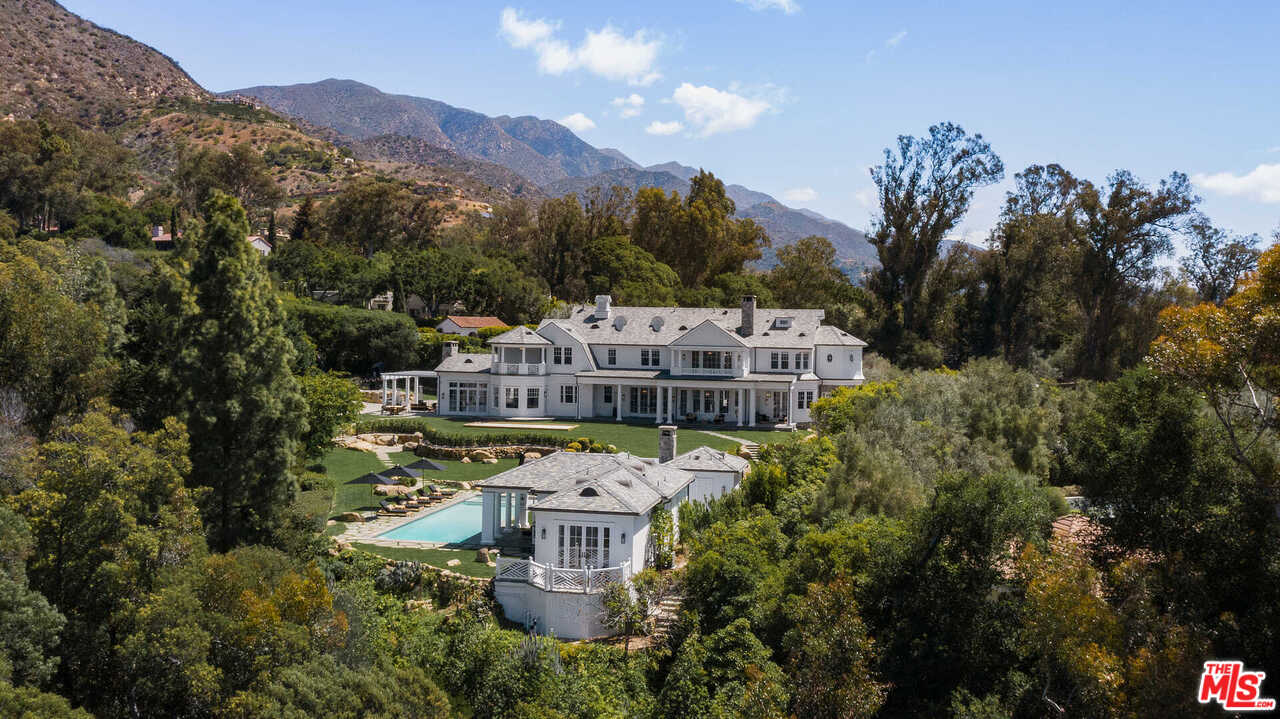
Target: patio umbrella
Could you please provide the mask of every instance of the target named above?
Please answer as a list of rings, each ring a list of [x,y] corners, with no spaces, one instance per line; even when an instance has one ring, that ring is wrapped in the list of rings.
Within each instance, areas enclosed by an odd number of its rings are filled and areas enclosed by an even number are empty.
[[[373,489],[374,485],[392,485],[397,484],[394,480],[376,473],[369,473],[348,482],[348,484],[366,484],[370,485],[370,490],[371,504],[373,499]]]
[[[424,458],[416,461],[407,466],[408,469],[415,470],[424,471],[428,470],[433,471],[446,471],[445,466],[433,460]]]
[[[379,473],[383,476],[388,477],[393,477],[416,478],[421,476],[422,472],[412,468],[408,468],[398,465]]]

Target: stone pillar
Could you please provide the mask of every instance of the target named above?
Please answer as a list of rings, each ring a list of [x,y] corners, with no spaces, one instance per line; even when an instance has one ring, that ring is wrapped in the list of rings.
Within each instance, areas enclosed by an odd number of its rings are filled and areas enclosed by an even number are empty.
[[[622,403],[622,386],[620,383],[615,385],[614,397],[615,421],[621,421]]]

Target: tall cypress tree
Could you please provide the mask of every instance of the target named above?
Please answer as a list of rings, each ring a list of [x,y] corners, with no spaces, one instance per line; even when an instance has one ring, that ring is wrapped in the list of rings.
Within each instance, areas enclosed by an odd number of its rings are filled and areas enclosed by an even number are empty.
[[[206,223],[189,276],[197,309],[190,325],[189,346],[182,374],[191,393],[187,422],[191,436],[192,484],[210,488],[202,508],[211,547],[223,551],[243,543],[270,542],[296,493],[296,480],[290,471],[306,424],[306,406],[299,385],[289,370],[294,350],[284,330],[285,315],[264,268],[248,241],[247,215],[236,199],[217,191],[204,206]]]

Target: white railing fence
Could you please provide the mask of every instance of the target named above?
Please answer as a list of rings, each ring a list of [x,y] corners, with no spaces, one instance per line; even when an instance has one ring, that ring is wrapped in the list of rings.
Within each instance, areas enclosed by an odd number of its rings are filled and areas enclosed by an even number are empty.
[[[499,557],[497,563],[496,580],[501,581],[513,581],[524,582],[547,591],[585,593],[602,592],[609,583],[626,581],[631,576],[631,564],[629,560],[618,566],[594,569],[588,568],[563,568],[539,563],[530,559],[522,559]]]
[[[499,362],[494,365],[498,374],[513,375],[540,375],[545,374],[545,363],[517,363]]]

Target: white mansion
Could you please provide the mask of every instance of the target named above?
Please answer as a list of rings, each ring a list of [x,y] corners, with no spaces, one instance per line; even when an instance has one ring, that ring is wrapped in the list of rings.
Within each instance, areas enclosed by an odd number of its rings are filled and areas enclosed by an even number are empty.
[[[491,339],[489,354],[459,354],[451,343],[436,371],[439,383],[439,415],[640,419],[660,423],[689,422],[743,425],[793,426],[808,422],[811,401],[836,386],[861,384],[863,341],[839,329],[821,324],[825,312],[811,309],[758,309],[754,296],[745,297],[740,309],[611,306],[611,296],[601,295],[593,308],[579,308],[567,319],[544,319],[536,331],[521,326]]]

